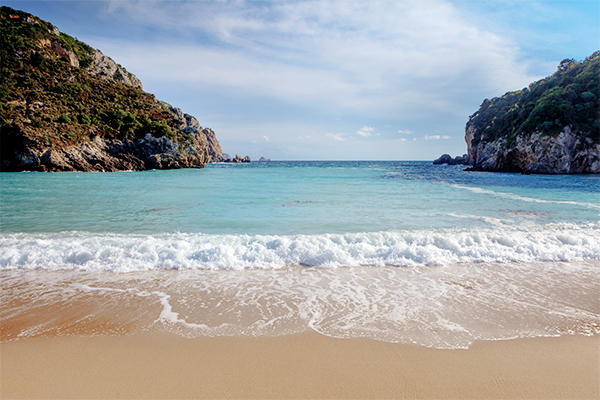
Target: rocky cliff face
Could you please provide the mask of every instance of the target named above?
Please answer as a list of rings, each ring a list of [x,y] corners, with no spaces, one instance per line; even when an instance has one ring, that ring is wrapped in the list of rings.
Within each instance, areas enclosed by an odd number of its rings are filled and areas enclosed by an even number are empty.
[[[178,127],[184,134],[191,135],[206,148],[206,162],[223,162],[223,155],[220,143],[218,141],[214,132],[209,128],[202,128],[196,118],[188,114],[184,114],[181,109],[174,107],[167,103],[162,102],[178,119],[179,122]]]
[[[124,84],[143,89],[141,81],[134,75],[128,72],[122,67],[117,64],[110,58],[99,51],[96,50],[93,56],[93,60],[88,69],[89,73],[100,77],[105,80],[110,80],[124,83]]]
[[[522,172],[548,174],[600,173],[600,144],[594,144],[590,138],[572,131],[571,127],[567,127],[555,137],[535,133],[529,136],[524,135],[517,137],[516,143],[509,147],[504,139],[491,142],[481,142],[469,150],[474,165],[472,170],[506,172]]]
[[[467,163],[472,165],[473,163],[474,165],[474,158],[473,158],[471,150],[472,148],[471,144],[476,132],[476,130],[473,123],[467,123],[467,125],[465,131],[465,141],[467,145],[467,159],[468,157]]]
[[[0,68],[0,171],[107,171],[186,168],[202,168],[205,163],[223,161],[221,147],[213,131],[202,127],[195,118],[143,91],[140,80],[101,52],[63,33],[45,21],[24,12],[2,7],[0,17],[0,54],[2,61]]]
[[[473,166],[470,170],[482,171],[519,172],[553,174],[600,173],[600,52],[596,52],[582,62],[566,59],[562,61],[553,75],[533,83],[520,91],[507,93],[501,97],[484,101],[479,110],[469,118],[465,132],[469,161]]]

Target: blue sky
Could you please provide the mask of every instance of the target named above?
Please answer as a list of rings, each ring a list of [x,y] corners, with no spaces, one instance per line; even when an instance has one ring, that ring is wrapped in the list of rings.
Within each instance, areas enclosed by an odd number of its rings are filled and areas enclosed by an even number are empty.
[[[600,48],[600,1],[539,1],[535,0],[459,1],[435,0],[401,1],[240,1],[5,1],[1,4],[32,13],[107,54],[142,80],[145,90],[196,117],[202,126],[214,129],[225,153],[285,160],[432,160],[444,153],[458,156],[466,152],[464,125],[483,100],[526,87],[530,82],[552,74],[563,58],[583,59]]]

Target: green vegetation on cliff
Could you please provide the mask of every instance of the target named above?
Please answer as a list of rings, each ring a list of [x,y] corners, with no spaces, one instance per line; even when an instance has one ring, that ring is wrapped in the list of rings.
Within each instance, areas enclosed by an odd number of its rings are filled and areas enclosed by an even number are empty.
[[[479,110],[468,119],[467,128],[474,129],[471,146],[475,147],[481,142],[493,142],[501,138],[505,139],[509,148],[520,135],[530,135],[535,132],[550,136],[556,136],[566,127],[570,127],[574,131],[589,138],[597,145],[600,141],[600,89],[599,85],[600,67],[600,50],[580,63],[569,58],[562,61],[553,75],[533,83],[521,90],[507,93],[501,97],[484,100]]]
[[[181,118],[152,95],[143,91],[141,87],[125,82],[122,73],[138,82],[136,78],[119,65],[112,77],[97,71],[103,66],[94,65],[98,54],[88,45],[64,33],[59,32],[53,25],[27,13],[1,6],[0,21],[0,119],[2,159],[12,157],[15,149],[24,147],[42,149],[48,147],[57,149],[88,142],[98,137],[105,139],[135,140],[150,133],[155,137],[167,137],[180,144],[195,138],[181,133]]]

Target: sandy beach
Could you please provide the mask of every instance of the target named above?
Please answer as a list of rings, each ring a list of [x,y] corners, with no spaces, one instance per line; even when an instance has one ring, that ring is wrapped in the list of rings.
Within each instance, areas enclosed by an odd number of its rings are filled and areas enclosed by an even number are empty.
[[[1,399],[24,398],[375,398],[451,398],[596,399],[600,397],[600,336],[567,336],[552,338],[522,339],[475,343],[469,350],[443,350],[381,342],[368,339],[334,339],[314,333],[276,337],[227,337],[186,339],[172,334],[155,332],[142,334],[104,337],[69,336],[18,340],[1,344]]]

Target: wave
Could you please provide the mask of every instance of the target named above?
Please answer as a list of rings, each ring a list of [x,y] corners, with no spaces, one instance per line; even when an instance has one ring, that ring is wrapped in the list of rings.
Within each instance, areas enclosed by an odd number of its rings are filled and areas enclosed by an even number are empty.
[[[549,200],[533,198],[524,196],[520,196],[513,193],[507,192],[497,192],[492,190],[479,188],[480,187],[471,187],[455,184],[450,185],[455,188],[467,190],[479,194],[489,194],[498,197],[506,198],[512,200],[517,200],[521,201],[528,202],[551,204],[562,204],[573,205],[588,208],[600,209],[600,205],[592,203],[586,202],[581,202],[565,200]]]
[[[581,224],[559,224],[467,229],[410,230],[362,233],[303,235],[215,235],[191,233],[144,235],[77,232],[30,234],[25,233],[0,235],[0,270],[28,269],[106,271],[125,272],[146,270],[181,269],[276,269],[291,265],[328,268],[362,266],[403,266],[432,265],[477,262],[575,261],[600,259],[600,223]]]

